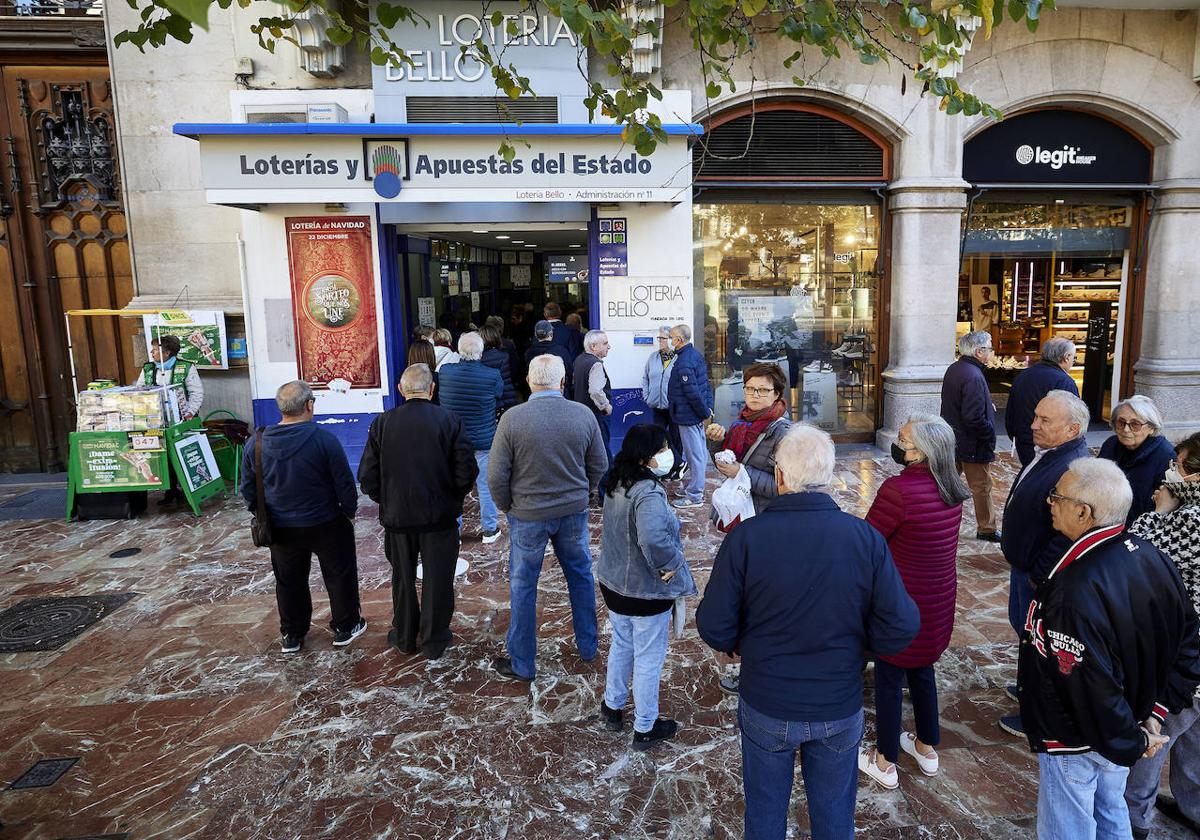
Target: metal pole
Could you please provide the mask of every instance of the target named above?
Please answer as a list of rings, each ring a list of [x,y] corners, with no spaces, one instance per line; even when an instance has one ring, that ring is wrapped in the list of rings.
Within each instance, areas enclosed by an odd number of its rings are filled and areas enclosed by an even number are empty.
[[[71,372],[71,378],[73,391],[76,400],[79,392],[77,384],[77,377],[76,368],[73,356],[73,346],[70,327],[70,314],[64,313],[66,343]]]

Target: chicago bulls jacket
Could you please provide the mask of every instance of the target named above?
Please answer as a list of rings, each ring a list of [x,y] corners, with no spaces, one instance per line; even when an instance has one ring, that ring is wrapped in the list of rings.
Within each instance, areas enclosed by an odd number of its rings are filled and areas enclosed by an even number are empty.
[[[1073,544],[1037,588],[1027,616],[1019,656],[1020,714],[1032,751],[1056,754],[1094,751],[1118,765],[1132,766],[1147,748],[1147,738],[1139,724],[1152,715],[1160,718],[1190,706],[1200,675],[1200,623],[1174,564],[1151,544],[1116,525],[1092,530]]]

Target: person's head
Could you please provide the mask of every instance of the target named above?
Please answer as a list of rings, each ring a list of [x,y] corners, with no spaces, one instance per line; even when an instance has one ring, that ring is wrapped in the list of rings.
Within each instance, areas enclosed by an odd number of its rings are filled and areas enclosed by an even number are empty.
[[[677,351],[689,343],[692,338],[692,332],[690,326],[682,323],[671,328],[669,332],[671,347]]]
[[[277,407],[286,422],[303,422],[313,419],[315,404],[315,397],[311,387],[304,381],[293,381],[285,384],[278,389],[275,397]]]
[[[496,315],[489,315],[485,321],[485,325],[495,328],[498,331],[500,336],[503,337],[505,329],[504,319],[500,316]]]
[[[433,335],[435,331],[435,328],[424,325],[418,325],[413,332],[413,336],[414,342],[418,340],[423,340],[429,343],[433,344]]]
[[[448,348],[452,347],[452,334],[447,328],[438,328],[433,335],[434,345]]]
[[[1065,391],[1052,390],[1037,404],[1031,428],[1034,445],[1043,449],[1052,449],[1085,435],[1090,421],[1090,413],[1086,404],[1078,397]]]
[[[181,347],[181,343],[179,337],[171,334],[163,334],[151,344],[153,361],[161,363],[165,362],[178,355]]]
[[[523,304],[513,304],[510,311],[510,319],[512,323],[520,323],[524,320],[525,314],[525,308]]]
[[[582,319],[578,313],[573,312],[565,317],[564,322],[567,326],[578,331],[582,331]]]
[[[556,320],[561,319],[562,314],[562,310],[560,306],[557,302],[552,301],[545,303],[543,310],[543,315],[546,320]]]
[[[990,333],[986,331],[973,331],[962,336],[959,341],[959,348],[961,356],[965,358],[972,358],[982,364],[986,365],[992,355],[992,341]]]
[[[781,367],[774,363],[756,363],[746,367],[743,372],[744,395],[746,408],[753,412],[761,411],[772,406],[781,399],[788,385],[786,377]]]
[[[478,332],[466,332],[459,337],[458,344],[458,351],[460,358],[464,361],[473,361],[480,360],[485,346],[482,338]]]
[[[433,345],[425,340],[416,340],[409,346],[407,353],[407,365],[421,364],[425,364],[432,370],[436,368],[436,353]]]
[[[583,341],[585,351],[601,359],[605,358],[608,354],[610,348],[608,336],[603,331],[597,330],[591,330],[585,334]]]
[[[550,341],[553,337],[553,326],[552,322],[545,320],[540,320],[535,324],[534,331],[535,338],[540,341]]]
[[[1113,461],[1089,457],[1075,460],[1058,481],[1046,500],[1050,506],[1053,528],[1073,541],[1094,528],[1124,524],[1132,502],[1132,489],[1124,473]]]
[[[1131,450],[1136,450],[1150,437],[1160,435],[1163,423],[1163,419],[1156,405],[1150,398],[1140,395],[1135,395],[1118,403],[1112,413],[1112,426],[1121,445]]]
[[[620,452],[615,456],[606,491],[607,495],[612,496],[619,487],[629,489],[638,481],[667,474],[673,464],[673,456],[669,447],[666,429],[651,423],[638,423],[627,429]]]
[[[477,331],[484,343],[485,349],[499,349],[502,345],[502,332],[490,324],[486,324]]]
[[[991,299],[992,291],[991,287],[986,285],[982,287],[981,292],[984,301],[987,301]]]
[[[662,325],[659,329],[656,341],[657,348],[659,353],[665,356],[673,351],[670,338],[670,328]]]
[[[559,356],[551,354],[544,354],[535,357],[530,361],[527,377],[527,381],[532,392],[550,391],[555,390],[561,391],[565,382],[566,371],[563,361]]]
[[[955,438],[953,430],[946,421],[937,415],[918,413],[910,416],[898,432],[897,444],[905,451],[905,463],[926,462],[938,487],[939,495],[946,504],[953,506],[961,503],[970,497],[969,489],[956,469]]]
[[[431,399],[433,395],[433,379],[432,368],[428,363],[411,363],[403,373],[400,380],[400,388],[402,396],[407,400],[418,399]]]
[[[1200,481],[1200,433],[1195,433],[1177,444],[1175,448],[1176,456],[1174,465],[1182,481]]]
[[[829,434],[809,424],[795,424],[777,446],[775,456],[775,480],[780,494],[795,493],[825,487],[832,481],[835,456],[834,444]]]
[[[1041,352],[1041,360],[1055,364],[1067,372],[1074,366],[1076,353],[1076,346],[1071,340],[1061,337],[1055,337],[1048,340],[1043,346]]]

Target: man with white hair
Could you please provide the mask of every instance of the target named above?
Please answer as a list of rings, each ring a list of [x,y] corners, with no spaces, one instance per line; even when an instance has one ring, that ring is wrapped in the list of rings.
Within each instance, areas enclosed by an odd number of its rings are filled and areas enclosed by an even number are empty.
[[[1068,547],[1067,539],[1055,530],[1045,498],[1072,462],[1088,455],[1085,437],[1090,415],[1086,404],[1078,397],[1061,390],[1052,390],[1039,403],[1031,426],[1035,448],[1035,458],[1016,476],[1005,506],[1001,548],[1010,567],[1009,621],[1020,640],[1035,585],[1046,576]],[[1019,714],[1000,718],[999,726],[1012,735],[1024,735]],[[1018,686],[1010,685],[1006,690],[1014,700],[1018,700]]]
[[[592,661],[598,650],[598,631],[587,518],[588,502],[608,464],[598,424],[587,407],[565,399],[562,392],[566,372],[560,357],[544,355],[532,359],[527,379],[532,394],[526,403],[513,407],[502,416],[492,445],[488,478],[491,494],[498,508],[507,513],[510,527],[510,621],[506,641],[508,656],[495,659],[492,666],[502,677],[529,682],[536,676],[537,590],[547,543],[551,543],[567,583],[577,650],[582,661]]]
[[[956,441],[956,463],[958,471],[963,474],[972,495],[977,524],[976,539],[992,542],[1000,542],[996,527],[996,516],[992,496],[991,462],[995,461],[995,408],[985,374],[986,366],[993,353],[991,334],[983,330],[965,334],[959,341],[960,357],[946,371],[942,384],[940,414],[954,430]]]
[[[692,336],[691,328],[686,324],[679,324],[669,329],[670,342],[676,356],[668,382],[668,400],[671,423],[677,428],[688,469],[682,496],[672,504],[677,508],[699,507],[703,504],[705,475],[709,457],[703,426],[713,415],[713,393],[709,383],[705,359],[691,342]]]
[[[607,335],[602,330],[589,330],[583,338],[583,352],[576,358],[573,366],[574,400],[586,406],[592,411],[601,432],[606,460],[605,477],[611,464],[611,416],[613,412],[611,382],[603,362],[611,349]],[[602,489],[597,495],[602,502],[604,496]],[[603,489],[606,480],[602,477],[600,484]]]
[[[1054,337],[1045,342],[1042,347],[1039,361],[1020,373],[1014,380],[1005,409],[1005,426],[1007,434],[1014,441],[1014,447],[1022,467],[1026,466],[1034,457],[1034,447],[1031,427],[1037,405],[1046,394],[1054,390],[1062,390],[1079,397],[1078,387],[1069,374],[1075,362],[1076,348],[1073,342],[1063,337]]]
[[[842,511],[825,490],[832,479],[835,454],[831,437],[815,427],[797,424],[778,444],[775,455],[775,479],[779,494],[761,512],[729,533],[721,546],[695,620],[702,639],[715,650],[742,659],[739,704],[745,808],[745,838],[779,840],[785,837],[796,752],[800,753],[813,840],[853,837],[857,774],[857,747],[863,735],[863,662],[866,651],[887,656],[904,650],[919,631],[919,612],[900,579],[885,540],[869,523]]]
[[[1130,820],[1124,796],[1129,769],[1141,756],[1153,757],[1169,740],[1159,732],[1165,716],[1188,707],[1200,678],[1200,627],[1191,600],[1173,563],[1151,544],[1123,529],[1132,494],[1129,484],[1115,463],[1085,457],[1072,462],[1045,498],[1056,531],[1070,544],[1038,584],[1025,621],[1019,663],[1021,715],[1029,743],[1039,760],[1038,840],[1082,840],[1130,837]]]

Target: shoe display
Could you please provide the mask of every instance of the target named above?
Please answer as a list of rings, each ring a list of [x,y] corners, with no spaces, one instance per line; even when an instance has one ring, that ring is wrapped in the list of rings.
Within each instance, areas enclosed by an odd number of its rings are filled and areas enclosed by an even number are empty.
[[[916,747],[917,739],[915,733],[905,731],[901,734],[900,743],[901,749],[913,757],[924,775],[933,776],[937,774],[939,767],[939,762],[936,750],[926,754],[921,754]]]
[[[634,750],[643,751],[649,749],[657,743],[672,738],[679,728],[677,722],[671,719],[663,718],[658,718],[649,732],[634,732],[632,746]]]
[[[815,360],[802,368],[802,372],[809,372],[813,373],[821,371],[821,363],[819,360]]]
[[[610,709],[602,699],[600,706],[601,715],[605,722],[606,729],[613,731],[620,731],[623,727],[623,709]]]
[[[282,637],[281,648],[281,653],[292,653],[299,652],[303,645],[303,636],[288,634]]]
[[[364,633],[367,627],[367,623],[365,619],[360,619],[352,629],[339,631],[334,635],[333,645],[336,647],[343,647],[348,645],[355,639]]]
[[[858,759],[859,770],[872,779],[885,789],[893,790],[899,787],[896,765],[892,765],[887,771],[882,770],[878,765],[875,759],[876,753],[872,750],[860,749]]]

